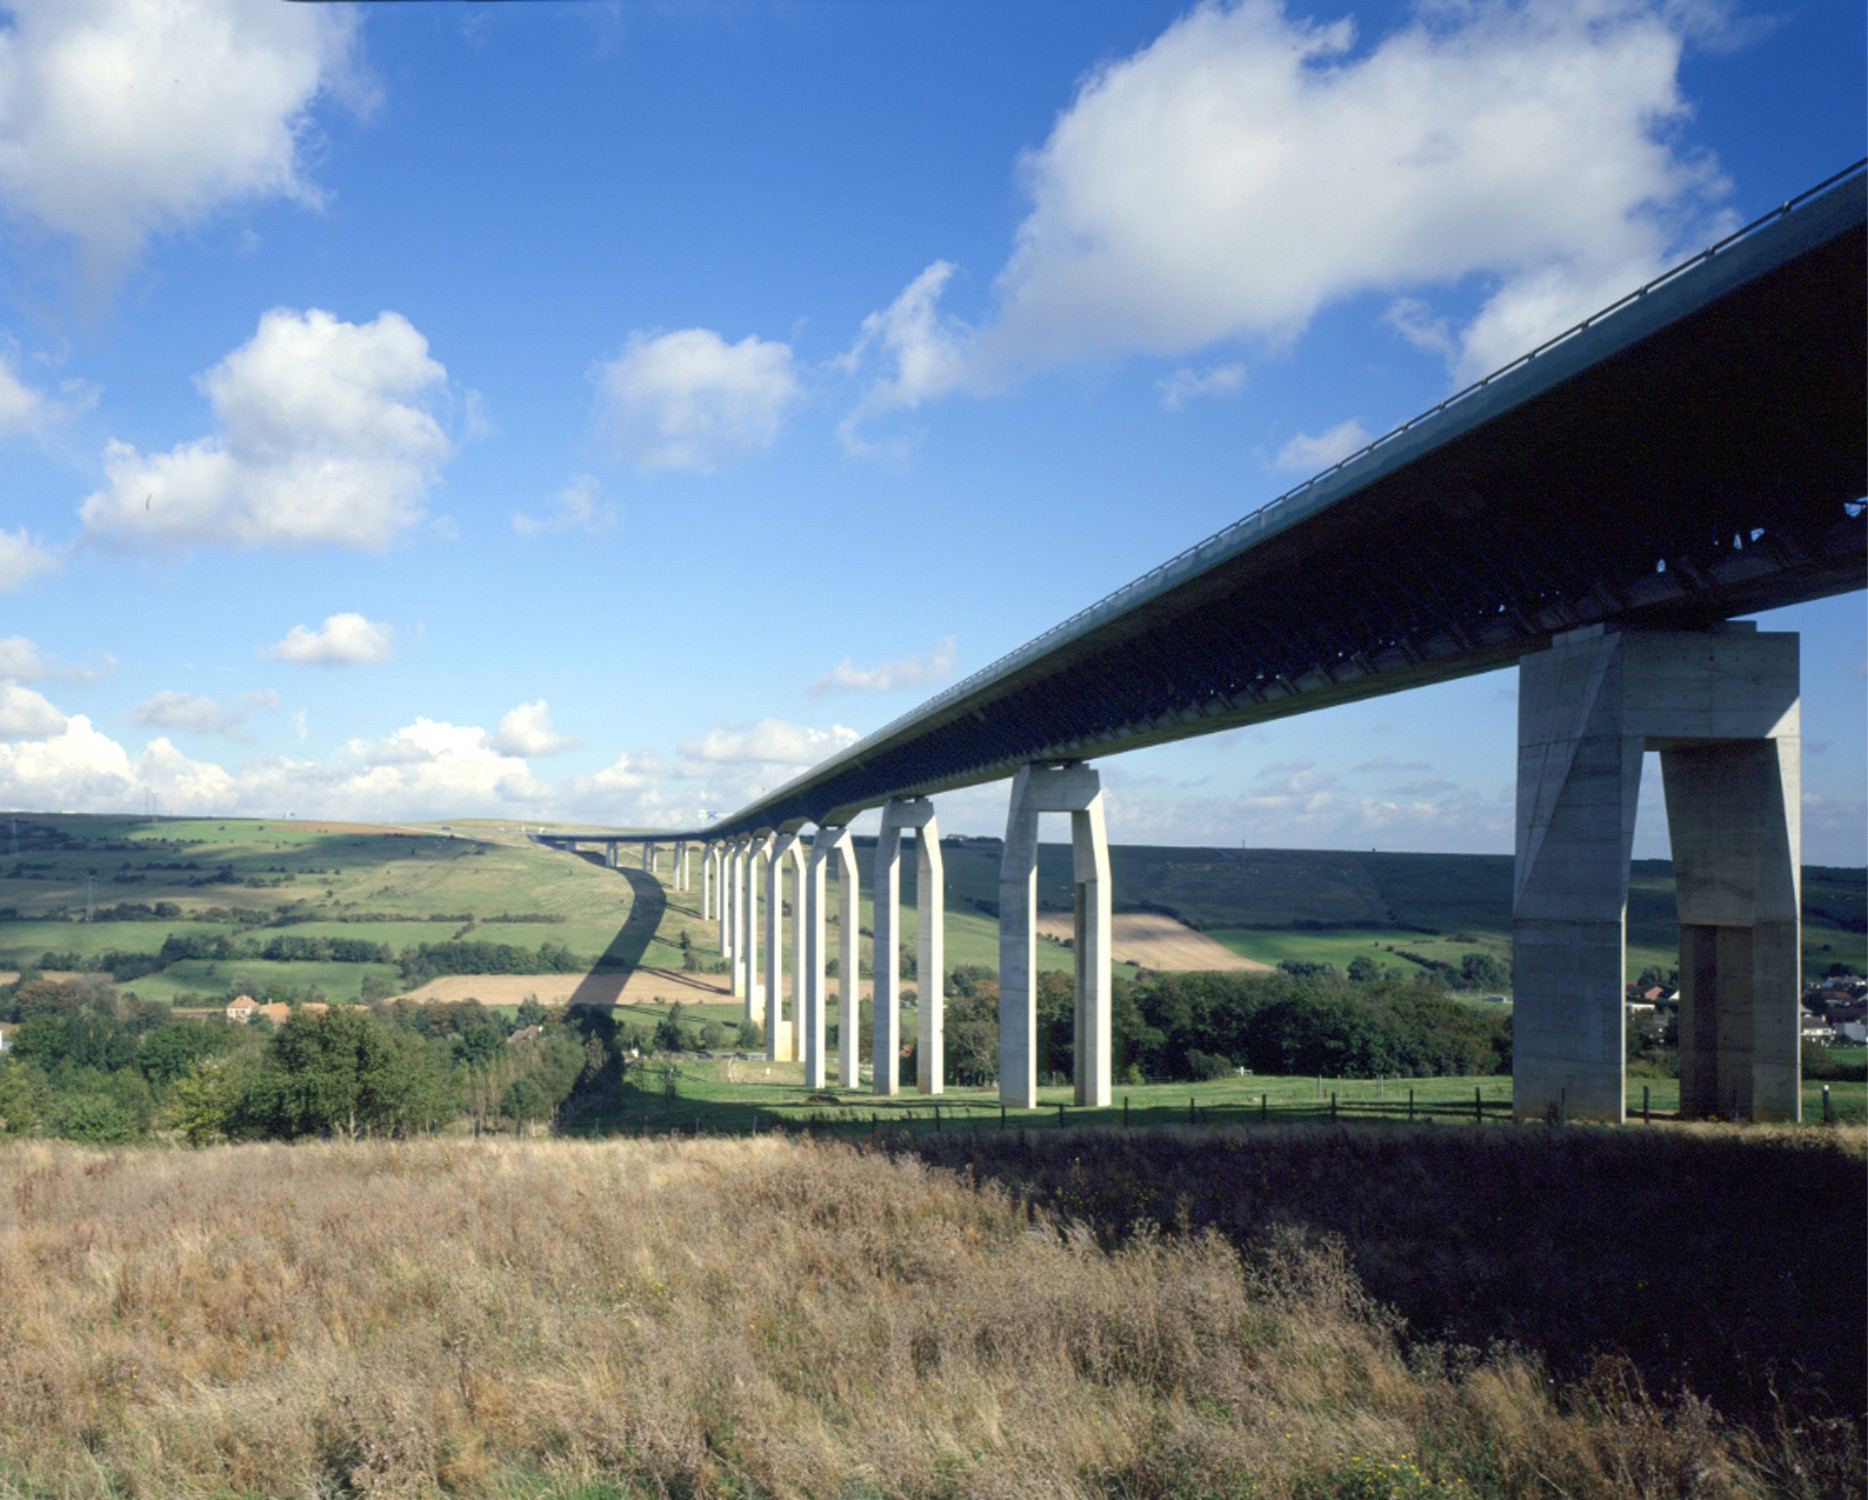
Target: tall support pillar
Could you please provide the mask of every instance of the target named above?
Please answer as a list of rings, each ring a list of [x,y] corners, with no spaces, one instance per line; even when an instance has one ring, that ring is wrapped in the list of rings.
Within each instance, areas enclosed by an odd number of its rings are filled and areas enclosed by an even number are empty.
[[[1071,816],[1075,902],[1075,1098],[1078,1105],[1107,1106],[1111,1099],[1112,1030],[1111,1011],[1111,892],[1104,807],[1098,773],[1079,762],[1060,766],[1028,765],[1014,777],[1000,877],[1000,1096],[1007,1106],[1029,1108],[1037,1105],[1036,957],[1038,818],[1042,812],[1068,812]]]
[[[860,1033],[859,1012],[860,983],[858,950],[860,903],[852,838],[847,826],[820,827],[814,838],[806,877],[805,974],[805,1080],[808,1087],[823,1088],[827,1075],[827,875],[833,866],[837,872],[840,905],[839,924],[839,1083],[845,1087],[857,1087]]]
[[[798,836],[794,833],[781,835],[772,846],[765,878],[765,1004],[766,1056],[770,1061],[789,1061],[798,1056],[798,1032],[801,1028],[802,986],[795,992],[793,1004],[788,1013],[784,991],[783,893],[785,872],[800,851]],[[797,935],[794,931],[794,955],[797,950]]]
[[[795,838],[790,851],[792,904],[791,911],[791,929],[792,984],[790,1008],[793,1023],[791,1060],[802,1061],[805,1049],[805,1010],[807,981],[806,884],[808,861],[808,848],[801,838]]]
[[[917,1040],[917,1089],[924,1094],[944,1093],[944,863],[941,856],[938,827],[930,805],[928,820],[917,832],[917,963],[918,983]]]
[[[741,994],[738,985],[738,969],[732,968],[732,957],[740,948],[740,928],[734,919],[734,900],[740,888],[740,844],[735,840],[723,848],[719,857],[719,910],[713,914],[719,918],[719,957],[727,959],[727,971],[734,976],[734,994]]]
[[[872,880],[874,951],[872,1088],[878,1095],[899,1093],[900,1013],[899,931],[901,834],[907,829],[917,829],[917,1048],[917,1087],[923,1093],[940,1093],[943,1075],[943,948],[942,869],[934,807],[926,798],[892,800],[884,806]]]
[[[737,960],[739,945],[739,912],[741,888],[741,860],[743,856],[743,841],[734,841],[724,850],[720,899],[720,946],[723,958],[727,961],[731,994],[736,998],[742,998],[741,970]]]
[[[755,837],[748,842],[745,855],[741,888],[740,949],[738,958],[743,974],[745,1001],[744,1019],[764,1022],[765,997],[759,963],[759,878],[761,861],[769,857],[772,841],[769,835],[762,838]]]
[[[1675,867],[1681,955],[1681,1109],[1684,1115],[1736,1112],[1762,1121],[1800,1118],[1798,999],[1800,987],[1800,717],[1797,638],[1740,624],[1702,632],[1617,631],[1596,627],[1567,634],[1521,664],[1517,856],[1514,887],[1514,1111],[1520,1118],[1625,1119],[1625,914],[1642,752],[1659,750]]]
[[[700,862],[702,920],[713,920],[714,909],[716,846],[710,842],[703,845]]]

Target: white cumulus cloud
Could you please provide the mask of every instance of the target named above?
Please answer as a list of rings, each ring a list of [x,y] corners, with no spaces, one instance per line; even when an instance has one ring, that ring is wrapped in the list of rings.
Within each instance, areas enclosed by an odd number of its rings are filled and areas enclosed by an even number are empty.
[[[313,665],[352,665],[381,663],[391,658],[393,627],[372,621],[357,612],[343,612],[329,616],[317,630],[301,624],[293,626],[284,638],[262,653],[273,659]]]
[[[519,537],[528,538],[546,533],[562,533],[576,531],[595,536],[611,530],[616,526],[616,514],[613,506],[600,500],[598,483],[594,477],[586,475],[577,478],[560,490],[554,498],[549,514],[539,517],[523,511],[515,511],[512,517],[513,530]]]
[[[524,758],[546,756],[573,748],[579,743],[576,739],[558,733],[553,726],[546,701],[542,699],[514,707],[503,716],[496,731],[489,739],[490,746],[500,754]]]
[[[0,531],[0,592],[17,588],[39,574],[50,571],[58,566],[57,556],[22,529],[14,532]]]
[[[315,205],[320,196],[304,170],[312,107],[324,93],[362,99],[355,55],[356,17],[346,6],[251,4],[235,0],[10,0],[0,6],[0,38],[0,210],[72,241],[94,277],[122,269],[152,233],[197,224],[227,204],[279,197]]]
[[[731,727],[717,726],[698,738],[682,740],[679,749],[685,760],[699,765],[720,764],[751,764],[778,767],[807,768],[857,741],[857,732],[843,726],[820,729],[769,718],[750,724]]]
[[[807,689],[809,695],[816,698],[843,691],[885,691],[904,686],[924,684],[940,680],[951,674],[956,658],[955,637],[945,636],[931,651],[868,668],[857,668],[847,656],[830,672],[812,682]]]
[[[25,385],[16,374],[4,352],[0,352],[0,436],[38,428],[46,417],[51,406],[43,395]]]
[[[62,734],[68,722],[66,716],[37,691],[9,682],[0,682],[0,740],[41,740]]]
[[[801,391],[790,346],[749,336],[732,345],[711,329],[691,328],[660,334],[632,333],[619,356],[593,369],[600,420],[640,467],[711,470],[727,459],[769,448]]]
[[[1163,407],[1169,410],[1179,410],[1189,399],[1235,395],[1244,387],[1246,371],[1244,363],[1235,361],[1199,371],[1183,367],[1157,383]]]
[[[859,433],[866,420],[891,410],[915,408],[956,388],[968,379],[970,350],[975,330],[939,312],[938,301],[957,267],[941,260],[926,268],[886,309],[866,316],[854,345],[834,363],[847,373],[881,362],[888,371],[874,378],[863,398],[838,427],[839,438],[849,451],[860,454],[875,450]]]
[[[114,674],[116,659],[107,653],[102,655],[95,666],[65,666],[56,657],[47,655],[30,639],[20,636],[0,637],[0,680],[27,682],[53,678],[82,684],[95,682]]]
[[[1309,475],[1326,468],[1366,446],[1373,437],[1356,419],[1349,419],[1317,435],[1298,434],[1283,445],[1274,460],[1275,467],[1284,471]]]
[[[131,722],[142,726],[170,728],[194,733],[239,736],[245,727],[253,707],[274,711],[277,707],[277,693],[267,691],[246,694],[238,703],[224,704],[211,697],[177,690],[165,690],[135,704],[130,711]]]
[[[85,499],[81,511],[87,534],[117,546],[208,545],[287,548],[324,545],[371,550],[385,549],[424,518],[427,493],[453,446],[422,400],[446,384],[446,370],[430,356],[425,338],[402,316],[386,311],[367,324],[350,324],[325,311],[275,309],[262,316],[256,335],[199,380],[220,425],[218,433],[151,455],[115,440],[103,455],[109,485]]]
[[[1230,340],[1271,348],[1290,343],[1325,305],[1372,293],[1394,299],[1390,322],[1405,336],[1444,355],[1460,379],[1486,371],[1597,309],[1726,226],[1708,207],[1727,187],[1711,160],[1678,144],[1678,128],[1691,112],[1678,83],[1683,48],[1718,26],[1716,8],[1661,0],[1423,0],[1397,28],[1363,46],[1349,19],[1321,25],[1268,0],[1200,4],[1140,51],[1093,72],[1020,171],[1032,205],[994,287],[994,309],[975,329],[941,317],[936,304],[952,268],[936,261],[863,334],[873,344],[897,327],[902,347],[923,352],[919,378],[902,369],[875,379],[851,420],[948,389],[986,390],[1038,368],[1134,355],[1178,357]],[[1472,276],[1489,286],[1482,309],[1458,327],[1427,300]],[[1163,394],[1193,388],[1171,376]]]

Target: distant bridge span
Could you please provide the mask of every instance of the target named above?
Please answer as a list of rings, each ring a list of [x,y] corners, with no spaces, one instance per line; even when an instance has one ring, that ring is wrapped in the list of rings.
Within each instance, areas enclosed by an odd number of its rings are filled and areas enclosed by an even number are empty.
[[[1796,883],[1795,648],[1718,631],[1732,617],[1861,588],[1868,556],[1868,337],[1868,193],[1860,163],[1080,613],[789,783],[706,828],[650,835],[548,833],[542,842],[699,842],[730,851],[730,872],[703,884],[724,896],[723,939],[750,1010],[757,991],[757,864],[766,860],[767,1045],[823,1080],[823,864],[841,860],[846,893],[854,871],[841,830],[862,809],[887,808],[878,862],[877,942],[894,931],[881,897],[903,828],[918,827],[939,862],[931,808],[910,799],[1016,776],[1002,897],[1002,1089],[1013,1103],[1034,1102],[1029,883],[1021,863],[1039,811],[1072,811],[1079,859],[1079,1099],[1107,1098],[1107,879],[1096,774],[1076,762],[1519,663],[1544,674],[1521,691],[1518,935],[1518,1112],[1621,1117],[1621,948],[1614,859],[1624,888],[1634,808],[1624,751],[1662,748],[1681,876],[1683,974],[1701,969],[1699,1031],[1683,1041],[1683,1102],[1794,1118],[1796,1007],[1762,991],[1796,983],[1795,940],[1782,956],[1783,890],[1732,904],[1729,873],[1711,874],[1702,900],[1690,872],[1695,803],[1711,807],[1733,776],[1730,757],[1693,769],[1692,745],[1771,744],[1775,772],[1753,767],[1743,803],[1787,801],[1750,839]],[[786,859],[798,862],[796,1028],[781,1019],[779,888]],[[923,1088],[939,1088],[938,1002],[921,1006]],[[1709,870],[1744,818],[1723,804],[1697,862]],[[1579,744],[1618,744],[1621,770],[1590,783]],[[877,1059],[894,1036],[882,1017],[896,981],[877,974]],[[808,885],[796,834],[818,827]],[[894,1092],[892,1065],[875,1086]]]

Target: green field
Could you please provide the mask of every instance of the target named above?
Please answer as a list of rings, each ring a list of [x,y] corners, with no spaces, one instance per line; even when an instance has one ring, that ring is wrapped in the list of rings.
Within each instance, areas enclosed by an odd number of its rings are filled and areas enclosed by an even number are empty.
[[[716,925],[701,919],[699,890],[674,894],[662,878],[540,848],[504,825],[461,821],[442,827],[363,830],[272,820],[175,820],[23,815],[7,831],[11,845],[0,859],[0,969],[35,964],[47,951],[95,958],[111,950],[154,954],[170,934],[266,941],[276,935],[359,939],[401,950],[456,938],[532,949],[553,942],[610,969],[681,966],[683,933],[702,960],[718,959]],[[1116,846],[1110,856],[1117,909],[1169,912],[1250,959],[1346,962],[1362,953],[1409,973],[1399,948],[1455,965],[1466,952],[1509,953],[1510,857]],[[227,994],[243,980],[320,986],[332,1000],[355,999],[366,976],[387,984],[394,970],[379,964],[188,960],[133,982],[149,998]],[[946,841],[946,963],[997,969],[998,840]],[[1805,969],[1868,963],[1868,886],[1863,871],[1805,868]],[[1675,962],[1671,870],[1665,862],[1638,861],[1631,874],[1628,972]],[[1040,906],[1066,911],[1073,896],[1068,846],[1044,845],[1039,852]],[[913,953],[915,880],[912,860],[903,862],[903,947]],[[85,920],[122,903],[174,911],[140,920]],[[1067,972],[1074,956],[1058,943],[1041,942],[1039,968]],[[867,869],[874,843],[859,839],[858,864]],[[873,926],[872,902],[864,895],[861,926]]]

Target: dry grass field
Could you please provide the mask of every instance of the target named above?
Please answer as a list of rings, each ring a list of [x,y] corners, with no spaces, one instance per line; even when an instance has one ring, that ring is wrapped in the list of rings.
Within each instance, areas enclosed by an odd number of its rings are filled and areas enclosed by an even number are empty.
[[[1406,1346],[1394,1318],[1369,1299],[1338,1242],[1288,1228],[1246,1252],[1216,1233],[1129,1231],[1116,1242],[988,1181],[880,1152],[769,1137],[754,1141],[436,1142],[98,1153],[40,1142],[0,1150],[0,1494],[71,1496],[913,1496],[1048,1497],[1703,1496],[1846,1493],[1861,1477],[1794,1433],[1755,1438],[1690,1398],[1657,1404],[1616,1364],[1562,1388],[1525,1354]]]
[[[1112,952],[1116,961],[1159,971],[1269,972],[1272,966],[1243,956],[1214,939],[1169,916],[1150,912],[1115,913],[1112,918]],[[1042,936],[1061,941],[1074,936],[1074,918],[1068,914],[1041,913],[1037,925]]]

